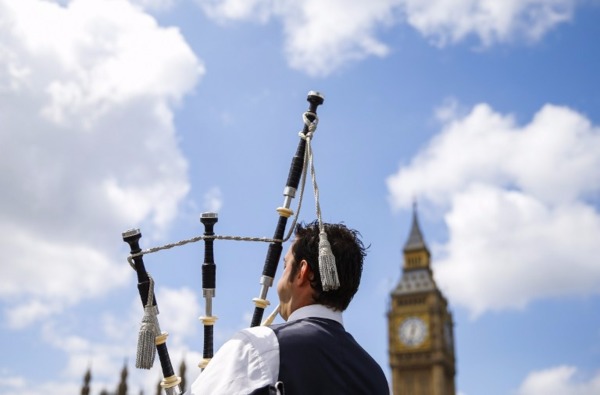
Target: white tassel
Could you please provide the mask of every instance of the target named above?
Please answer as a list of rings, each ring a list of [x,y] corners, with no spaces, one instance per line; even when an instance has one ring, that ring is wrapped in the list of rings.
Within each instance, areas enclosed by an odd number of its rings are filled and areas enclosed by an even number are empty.
[[[327,235],[325,231],[320,231],[319,248],[319,269],[321,277],[322,287],[324,292],[338,289],[340,285],[336,266],[335,257],[332,252],[330,244],[327,238]]]
[[[136,360],[136,368],[143,369],[151,369],[155,360],[156,350],[155,339],[158,333],[155,322],[156,321],[155,310],[154,306],[146,306],[144,309],[144,313],[138,337]]]
[[[151,369],[155,360],[156,350],[155,338],[159,335],[160,330],[158,324],[157,318],[158,310],[156,306],[153,306],[154,298],[154,280],[149,275],[149,287],[146,304],[144,308],[144,314],[140,328],[138,339],[136,358],[136,368],[143,369]]]

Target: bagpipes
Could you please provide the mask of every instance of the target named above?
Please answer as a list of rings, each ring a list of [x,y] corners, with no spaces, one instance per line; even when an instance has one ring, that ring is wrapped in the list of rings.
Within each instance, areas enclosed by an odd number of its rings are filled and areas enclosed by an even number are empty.
[[[253,299],[255,307],[250,327],[261,325],[265,308],[270,304],[267,298],[268,289],[272,286],[282,251],[282,245],[292,234],[300,211],[308,167],[310,167],[315,198],[317,219],[320,227],[319,264],[324,290],[335,289],[339,286],[334,258],[323,227],[319,202],[319,195],[312,156],[311,140],[318,124],[317,107],[325,101],[320,92],[310,91],[307,98],[310,107],[303,114],[304,129],[299,133],[300,140],[291,163],[286,185],[283,192],[284,200],[282,207],[276,209],[279,215],[273,238],[264,238],[214,235],[214,226],[218,220],[217,213],[202,213],[200,220],[205,229],[204,235],[142,251],[139,245],[141,234],[140,229],[132,229],[122,233],[123,240],[130,245],[129,263],[137,273],[138,289],[144,312],[139,335],[136,362],[136,368],[148,369],[152,367],[156,354],[158,354],[164,378],[161,384],[167,395],[181,395],[182,391],[179,385],[182,379],[175,375],[169,355],[166,342],[169,333],[161,331],[157,316],[159,312],[154,291],[154,280],[146,270],[143,259],[143,255],[203,240],[205,245],[204,260],[202,267],[202,286],[205,303],[205,315],[200,318],[204,327],[203,360],[198,364],[201,369],[205,368],[213,356],[213,341],[214,327],[217,317],[213,316],[212,305],[216,287],[216,267],[213,250],[214,240],[258,241],[269,243],[262,274],[260,278],[260,295]],[[290,207],[302,180],[296,215]],[[262,324],[270,325],[278,313],[279,305]],[[288,219],[294,215],[293,223],[287,235],[284,236]]]

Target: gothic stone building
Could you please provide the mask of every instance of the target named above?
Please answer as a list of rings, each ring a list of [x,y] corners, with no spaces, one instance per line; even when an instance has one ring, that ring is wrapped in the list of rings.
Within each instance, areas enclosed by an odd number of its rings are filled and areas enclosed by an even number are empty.
[[[455,395],[455,358],[453,337],[453,321],[446,299],[436,285],[432,272],[430,254],[420,229],[415,208],[413,212],[412,225],[408,239],[403,250],[403,263],[401,279],[391,294],[388,314],[389,361],[390,361],[393,395]]]

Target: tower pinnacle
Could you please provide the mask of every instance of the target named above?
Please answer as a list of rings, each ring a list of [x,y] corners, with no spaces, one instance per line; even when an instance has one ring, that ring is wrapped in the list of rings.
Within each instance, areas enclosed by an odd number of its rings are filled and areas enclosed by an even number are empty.
[[[404,252],[407,252],[416,250],[427,249],[419,224],[418,220],[417,211],[417,204],[415,200],[413,203],[413,215],[411,228],[409,236],[404,246]]]

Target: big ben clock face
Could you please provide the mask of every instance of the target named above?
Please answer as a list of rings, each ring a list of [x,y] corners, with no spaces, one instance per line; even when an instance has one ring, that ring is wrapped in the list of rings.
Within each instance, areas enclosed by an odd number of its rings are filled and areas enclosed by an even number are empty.
[[[428,333],[428,329],[427,325],[425,321],[418,317],[409,317],[402,321],[399,327],[399,337],[401,342],[406,346],[413,347],[417,347],[424,343],[426,339]]]

